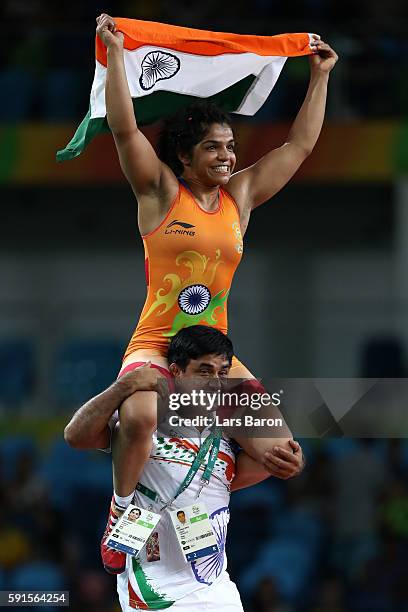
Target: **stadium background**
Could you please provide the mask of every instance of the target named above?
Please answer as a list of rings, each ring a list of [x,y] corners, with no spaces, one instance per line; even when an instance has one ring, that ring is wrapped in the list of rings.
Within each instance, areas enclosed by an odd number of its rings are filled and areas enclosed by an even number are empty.
[[[44,0],[4,0],[0,9],[4,32],[0,65],[0,313],[0,589],[70,589],[73,611],[117,611],[114,580],[101,570],[98,550],[111,494],[109,456],[69,450],[62,438],[63,426],[77,405],[113,380],[145,296],[142,246],[136,229],[136,203],[120,171],[111,139],[105,136],[92,144],[82,158],[56,166],[54,152],[66,144],[87,109],[93,70],[94,19],[100,12],[217,30],[264,34],[298,31],[316,31],[335,48],[341,58],[331,77],[326,124],[315,151],[292,182],[270,202],[254,213],[246,238],[245,257],[236,277],[230,302],[230,332],[239,356],[258,376],[345,377],[406,377],[408,330],[408,255],[407,4],[396,0],[382,1],[260,0],[223,5],[213,0],[185,4],[165,1],[51,3]],[[308,465],[302,476],[290,482],[270,481],[232,496],[228,547],[230,570],[242,593],[246,612],[328,612],[408,610],[407,566],[408,506],[407,486],[408,444],[406,440],[303,439]],[[289,60],[270,99],[256,117],[236,120],[241,166],[281,142],[307,90],[308,66],[306,59]]]

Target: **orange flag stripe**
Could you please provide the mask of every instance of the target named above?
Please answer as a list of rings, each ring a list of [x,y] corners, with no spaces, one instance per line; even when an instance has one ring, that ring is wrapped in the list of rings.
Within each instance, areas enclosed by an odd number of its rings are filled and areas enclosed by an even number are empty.
[[[215,56],[227,53],[231,54],[252,53],[263,56],[293,57],[312,54],[309,44],[309,35],[305,33],[295,33],[270,36],[261,36],[214,32],[153,22],[122,18],[115,18],[116,28],[124,33],[124,49],[133,50],[146,45],[167,48],[182,52],[205,56]],[[106,48],[98,36],[96,36],[96,60],[105,66],[107,65]]]

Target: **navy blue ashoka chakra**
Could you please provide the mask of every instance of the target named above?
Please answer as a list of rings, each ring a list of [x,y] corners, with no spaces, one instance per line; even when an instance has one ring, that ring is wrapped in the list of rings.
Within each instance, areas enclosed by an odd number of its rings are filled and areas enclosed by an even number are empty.
[[[144,91],[151,90],[158,81],[172,78],[180,69],[180,62],[179,58],[172,54],[160,51],[152,51],[145,56],[141,63],[142,73],[139,80],[140,85]]]
[[[180,292],[178,299],[178,303],[181,310],[185,313],[191,315],[196,315],[201,313],[206,309],[210,302],[211,298],[211,294],[209,290],[206,286],[199,284],[195,284],[187,287]]]

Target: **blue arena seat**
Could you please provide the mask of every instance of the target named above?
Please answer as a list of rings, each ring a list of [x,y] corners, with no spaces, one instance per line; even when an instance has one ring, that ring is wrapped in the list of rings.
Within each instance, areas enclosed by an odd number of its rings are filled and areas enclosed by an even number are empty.
[[[271,479],[233,493],[231,497],[230,509],[232,518],[229,530],[230,537],[229,544],[231,553],[230,558],[231,566],[238,571],[242,566],[255,561],[264,540],[272,534],[275,518],[281,512],[284,499],[284,491],[280,483]],[[257,521],[248,520],[249,516],[257,516]],[[242,530],[242,523],[247,526]]]
[[[64,590],[66,587],[66,580],[60,568],[55,564],[47,561],[35,561],[26,564],[15,570],[10,579],[10,590],[38,590],[49,591]]]
[[[91,397],[99,393],[111,384],[116,378],[119,371],[123,354],[123,346],[114,340],[92,339],[80,339],[71,341],[60,347],[57,353],[53,378],[54,390],[57,402],[63,406],[74,407],[81,404]]]
[[[43,106],[44,118],[49,121],[62,121],[75,119],[81,111],[81,104],[83,105],[83,87],[81,87],[81,80],[78,76],[78,71],[73,69],[58,69],[47,74],[44,85],[43,96]],[[86,107],[82,109],[86,113]]]
[[[7,69],[0,71],[0,91],[4,93],[0,97],[0,121],[16,121],[28,118],[35,91],[35,81],[34,76],[31,72],[20,67],[12,67]]]
[[[54,442],[47,453],[43,457],[42,465],[40,471],[41,475],[49,484],[51,502],[61,509],[68,509],[80,490],[88,490],[91,494],[102,493],[109,499],[112,490],[111,469],[111,455],[99,452],[80,451],[69,447],[62,438]]]
[[[0,438],[0,453],[5,461],[9,463],[15,463],[18,456],[23,452],[30,452],[34,453],[36,449],[36,446],[33,438],[26,435],[12,435],[4,438]]]
[[[316,560],[314,554],[304,546],[292,540],[271,540],[265,543],[255,562],[241,577],[239,582],[243,592],[247,595],[252,595],[262,578],[272,576],[281,595],[286,601],[294,601],[306,586],[308,578],[312,573]]]
[[[243,510],[260,505],[261,506],[267,506],[269,512],[273,512],[281,506],[284,497],[283,490],[279,483],[271,480],[266,480],[254,486],[240,490],[234,493],[231,498],[231,507],[235,510]]]
[[[0,437],[0,457],[2,461],[4,475],[7,480],[9,480],[14,477],[15,469],[18,457],[23,453],[29,453],[35,456],[37,452],[36,446],[34,440],[30,437],[22,435],[12,435],[14,436]]]
[[[31,343],[23,339],[4,339],[0,341],[0,403],[7,407],[17,405],[27,398],[32,391],[34,386],[34,353]]]
[[[307,438],[295,438],[300,445],[304,454],[308,467],[310,467],[315,460],[318,452],[318,444],[316,444],[316,440],[311,439]]]
[[[294,539],[302,545],[310,548],[317,552],[324,535],[324,523],[319,515],[311,511],[299,508],[287,511],[284,513],[280,513],[274,518],[273,525],[273,530],[276,538],[283,540],[287,540]]]
[[[360,444],[358,439],[354,438],[328,438],[324,440],[324,447],[327,454],[330,458],[335,460],[338,458],[355,451],[359,448]]]

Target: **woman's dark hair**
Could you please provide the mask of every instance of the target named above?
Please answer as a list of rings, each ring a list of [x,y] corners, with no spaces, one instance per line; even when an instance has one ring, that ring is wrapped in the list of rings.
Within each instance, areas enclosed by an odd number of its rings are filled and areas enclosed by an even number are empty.
[[[226,357],[231,365],[233,354],[233,346],[231,341],[227,336],[217,329],[212,327],[201,325],[195,325],[181,329],[173,338],[170,343],[168,351],[168,364],[174,363],[179,366],[184,371],[191,359],[197,359],[203,355],[212,354],[218,355]]]
[[[225,124],[231,127],[231,120],[228,114],[214,104],[209,102],[198,102],[182,109],[165,119],[163,128],[159,136],[158,143],[158,154],[160,159],[170,167],[177,176],[181,175],[184,169],[183,165],[178,156],[180,154],[191,155],[193,147],[201,141],[212,124]]]

